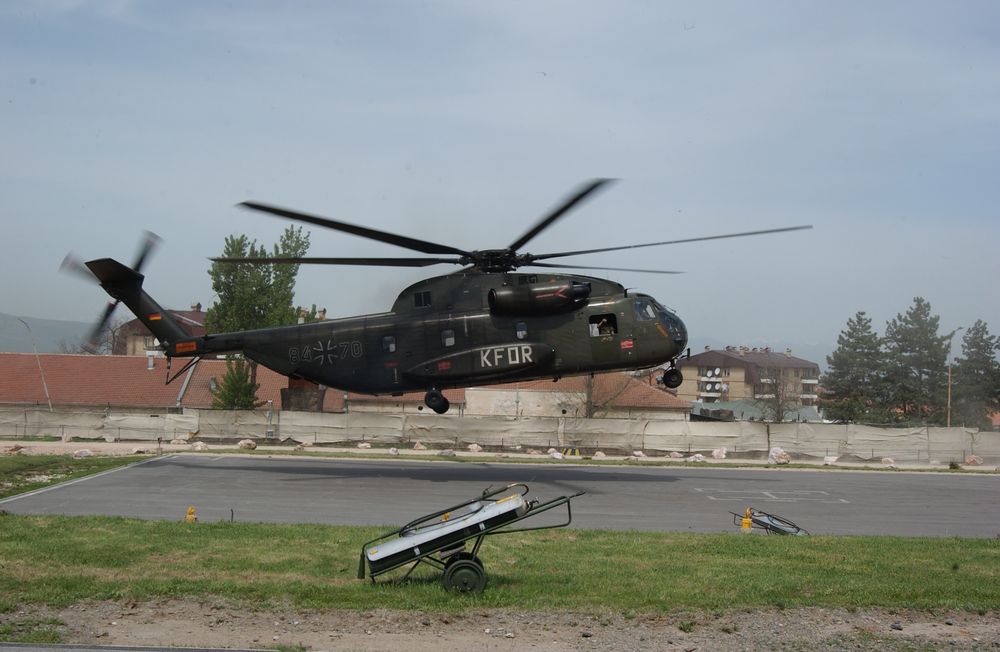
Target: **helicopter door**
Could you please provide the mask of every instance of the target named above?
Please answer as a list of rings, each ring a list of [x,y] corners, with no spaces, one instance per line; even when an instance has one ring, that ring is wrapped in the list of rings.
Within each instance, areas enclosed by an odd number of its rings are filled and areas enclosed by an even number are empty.
[[[620,345],[620,338],[618,318],[614,313],[603,313],[590,316],[588,320],[588,332],[593,363],[599,366],[612,365],[616,364],[622,359]]]

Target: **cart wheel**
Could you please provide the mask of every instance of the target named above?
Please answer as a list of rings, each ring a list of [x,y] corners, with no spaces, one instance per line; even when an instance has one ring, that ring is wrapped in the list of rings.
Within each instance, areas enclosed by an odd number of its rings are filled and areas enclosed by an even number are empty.
[[[460,560],[468,560],[478,564],[482,569],[485,566],[478,556],[466,551],[461,551],[449,557],[448,561],[446,565],[446,570],[452,564]]]
[[[463,593],[472,592],[482,592],[486,583],[486,576],[484,568],[479,560],[465,559],[457,559],[448,564],[445,570],[442,581],[446,590]]]

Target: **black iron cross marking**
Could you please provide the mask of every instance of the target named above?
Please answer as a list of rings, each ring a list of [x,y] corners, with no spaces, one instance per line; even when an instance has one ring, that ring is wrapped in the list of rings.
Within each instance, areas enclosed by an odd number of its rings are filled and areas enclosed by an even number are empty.
[[[318,360],[321,365],[328,363],[332,365],[336,357],[336,345],[330,340],[328,340],[325,346],[321,341],[312,349],[318,353],[312,360]]]

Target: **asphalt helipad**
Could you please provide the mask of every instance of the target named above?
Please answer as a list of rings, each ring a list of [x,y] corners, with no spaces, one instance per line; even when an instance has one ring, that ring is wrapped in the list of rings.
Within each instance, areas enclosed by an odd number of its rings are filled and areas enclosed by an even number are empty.
[[[588,528],[713,532],[735,530],[730,512],[741,512],[747,505],[791,519],[814,534],[991,537],[1000,536],[1000,475],[853,471],[823,471],[784,469],[594,466],[285,458],[246,456],[169,455],[106,473],[0,501],[0,509],[22,514],[113,515],[181,521],[188,506],[195,506],[200,521],[229,520],[298,523],[397,525],[479,494],[487,487],[526,481],[535,496],[546,499],[582,491],[588,493],[573,501],[573,527]]]

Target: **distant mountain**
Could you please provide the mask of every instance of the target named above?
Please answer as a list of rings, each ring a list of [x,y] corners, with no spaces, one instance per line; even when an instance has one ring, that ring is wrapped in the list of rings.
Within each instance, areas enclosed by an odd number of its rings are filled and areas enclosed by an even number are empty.
[[[41,319],[30,317],[20,317],[30,328],[30,333],[17,316],[0,313],[0,352],[33,352],[32,339],[39,353],[58,353],[63,351],[64,345],[71,350],[87,335],[92,327],[92,323],[82,322]]]

